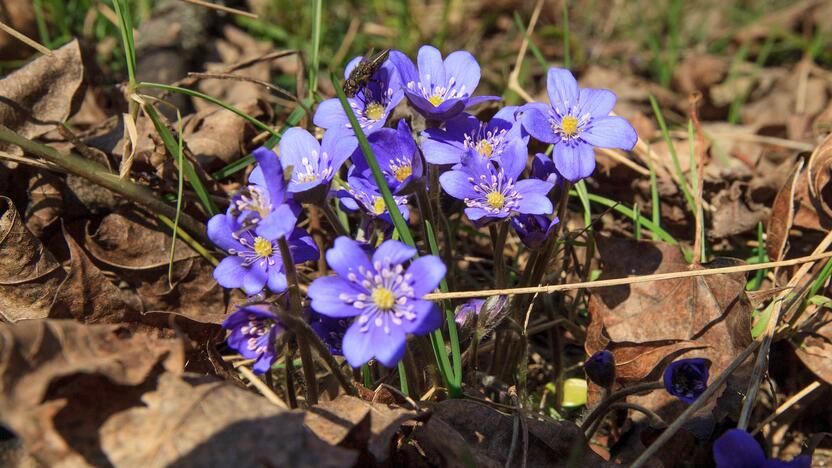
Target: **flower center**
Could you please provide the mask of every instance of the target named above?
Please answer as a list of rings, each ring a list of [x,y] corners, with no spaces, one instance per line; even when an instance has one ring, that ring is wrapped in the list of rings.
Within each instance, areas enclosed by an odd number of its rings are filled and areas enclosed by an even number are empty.
[[[272,255],[273,249],[272,242],[258,236],[254,241],[253,248],[254,252],[260,257],[268,257]]]
[[[376,102],[370,102],[365,108],[365,113],[366,117],[370,120],[377,121],[383,117],[385,109],[380,103]]]
[[[486,195],[486,201],[493,209],[498,210],[502,208],[505,204],[505,198],[503,194],[497,191],[492,191]]]
[[[437,107],[444,102],[444,98],[438,94],[434,94],[428,98],[429,102],[435,106],[436,107]]]
[[[404,165],[394,170],[394,177],[398,182],[402,182],[412,175],[412,167],[408,165]]]
[[[490,158],[493,152],[493,148],[491,144],[487,140],[483,139],[478,142],[476,148],[477,152],[483,157]]]
[[[561,125],[561,130],[565,136],[572,136],[577,133],[579,121],[576,117],[572,116],[566,116],[562,118]]]
[[[380,215],[380,214],[384,213],[386,205],[382,197],[376,197],[373,204],[373,210],[376,215]]]
[[[372,291],[371,296],[372,300],[378,308],[384,310],[388,310],[392,309],[395,303],[395,297],[394,293],[390,290],[384,287],[377,287]]]
[[[680,366],[672,376],[672,383],[674,390],[685,395],[694,395],[703,389],[703,383],[700,377],[694,370],[687,366]]]

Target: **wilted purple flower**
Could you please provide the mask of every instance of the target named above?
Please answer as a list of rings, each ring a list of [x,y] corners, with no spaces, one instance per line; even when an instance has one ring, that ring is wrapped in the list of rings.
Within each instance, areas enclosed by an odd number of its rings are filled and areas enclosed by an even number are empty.
[[[557,215],[552,219],[545,215],[521,214],[511,219],[512,226],[525,246],[532,249],[540,248],[548,239],[559,221]]]
[[[588,378],[593,382],[601,387],[608,388],[612,386],[615,380],[615,361],[614,356],[609,350],[602,350],[592,355],[584,364],[584,369]]]
[[[401,193],[409,188],[410,182],[419,179],[423,176],[423,164],[415,141],[412,136],[410,128],[406,121],[400,120],[397,129],[384,128],[369,136],[368,141],[388,185],[393,193]],[[371,180],[372,174],[366,159],[361,151],[356,151],[352,159],[358,173],[366,180]]]
[[[798,456],[787,462],[776,460],[766,459],[764,452],[753,436],[745,431],[738,429],[730,429],[714,442],[713,453],[717,468],[811,468],[811,456],[805,455]]]
[[[247,306],[241,306],[223,322],[222,327],[232,331],[227,338],[227,345],[246,359],[256,359],[253,368],[253,372],[258,375],[267,372],[277,357],[275,343],[279,335],[283,333],[284,327],[278,318],[269,309],[267,305],[251,305]]]
[[[363,210],[366,214],[373,218],[378,218],[392,224],[392,220],[383,199],[380,191],[373,181],[356,174],[355,165],[350,171],[347,180],[347,189],[338,190],[335,194],[339,199],[342,205],[346,210],[351,211]],[[406,196],[402,196],[394,195],[393,197],[401,213],[405,220],[409,220],[408,200]]]
[[[548,71],[547,86],[550,106],[538,103],[525,106],[522,118],[523,127],[537,140],[555,145],[553,159],[559,173],[568,180],[573,182],[591,175],[595,167],[595,159],[593,147],[631,149],[637,141],[637,135],[634,129],[625,118],[609,115],[615,104],[617,98],[613,92],[601,89],[579,88],[575,79],[568,69],[552,68]]]
[[[352,98],[347,99],[363,131],[368,135],[383,127],[389,115],[402,99],[404,95],[401,79],[395,65],[388,59],[372,76],[365,86]],[[348,129],[352,133],[352,128],[340,102],[337,98],[324,100],[318,107],[313,119],[314,124],[325,129]],[[345,70],[345,78],[347,78],[363,57],[357,57],[349,62]]]
[[[281,162],[272,151],[264,147],[260,147],[253,152],[254,157],[259,162],[249,177],[249,184],[231,198],[228,214],[238,224],[245,228],[253,226],[255,234],[266,238],[275,239],[285,236],[294,229],[300,209],[298,205],[289,198],[286,190]]]
[[[471,322],[475,316],[476,316],[481,312],[482,308],[486,301],[485,299],[477,298],[472,298],[467,301],[457,308],[455,315],[455,322],[461,327],[465,326]]]
[[[424,335],[441,326],[441,315],[437,305],[420,298],[435,289],[446,273],[446,267],[437,256],[425,256],[411,262],[406,270],[403,264],[416,255],[416,249],[394,240],[385,241],[370,258],[356,241],[343,236],[335,239],[335,246],[326,253],[327,263],[338,275],[318,278],[309,286],[308,293],[312,309],[324,315],[335,318],[357,317],[344,335],[342,348],[345,358],[355,368],[374,358],[387,367],[393,367],[403,356],[406,343],[406,334]]]
[[[460,113],[466,108],[485,101],[499,99],[495,96],[471,97],[480,80],[480,67],[473,55],[466,51],[457,51],[450,54],[443,61],[440,50],[426,44],[419,49],[417,58],[418,70],[411,60],[399,51],[391,51],[389,59],[397,68],[404,86],[405,95],[421,114],[430,119],[439,120],[446,120]]]
[[[518,214],[551,214],[554,208],[546,195],[554,186],[550,183],[535,179],[517,180],[525,166],[525,160],[507,160],[498,168],[490,161],[469,150],[463,158],[461,164],[441,175],[439,179],[442,188],[453,197],[464,201],[466,205],[465,212],[468,218],[480,225],[505,219]]]
[[[283,268],[282,258],[275,238],[260,236],[248,229],[243,228],[232,219],[219,213],[210,219],[207,228],[209,238],[214,244],[228,252],[229,256],[223,259],[215,269],[212,275],[220,285],[227,288],[241,288],[249,295],[258,294],[266,285],[271,292],[279,293],[287,288],[286,278]],[[299,263],[317,259],[319,255],[317,246],[313,240],[303,229],[295,228],[287,237],[294,263]]]
[[[471,114],[463,113],[447,121],[443,129],[435,128],[425,129],[424,134],[428,138],[421,144],[427,162],[434,164],[457,164],[470,148],[484,158],[499,161],[508,158],[521,159],[525,162],[527,155],[528,136],[522,135],[522,126],[515,118],[516,106],[507,106],[496,113],[489,122],[482,122]]]
[[[559,174],[555,165],[552,159],[543,153],[536,153],[532,160],[531,177],[549,182],[556,186],[561,184],[563,177]]]
[[[350,324],[350,320],[345,318],[332,318],[310,310],[310,326],[327,346],[331,354],[336,355],[343,355],[342,346],[342,342],[345,334]]]
[[[336,129],[325,132],[321,144],[307,131],[298,127],[287,129],[279,143],[280,155],[283,165],[287,168],[292,168],[292,174],[288,184],[288,191],[294,193],[306,192],[318,188],[321,196],[325,193],[328,185],[342,164],[347,160],[357,147],[357,139],[352,135]]]
[[[708,370],[710,363],[708,360],[700,358],[690,358],[672,362],[665,371],[663,378],[666,391],[686,403],[691,404],[706,390],[709,376]]]

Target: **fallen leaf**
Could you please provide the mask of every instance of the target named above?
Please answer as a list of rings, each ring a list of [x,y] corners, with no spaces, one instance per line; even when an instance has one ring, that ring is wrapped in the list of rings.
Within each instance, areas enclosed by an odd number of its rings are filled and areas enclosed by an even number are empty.
[[[704,92],[713,85],[722,81],[728,71],[729,65],[729,61],[726,57],[702,53],[686,56],[673,70],[673,79],[676,88],[685,95],[688,95],[695,92]]]
[[[814,330],[801,333],[792,341],[797,355],[804,365],[818,377],[828,384],[832,384],[832,310],[818,307],[817,312],[819,316],[817,320],[817,325]],[[807,315],[811,310],[806,310]]]
[[[795,192],[797,185],[797,181],[803,167],[803,160],[799,160],[792,169],[791,173],[786,183],[777,194],[771,208],[771,214],[766,227],[766,242],[765,246],[770,261],[778,261],[782,259],[785,253],[789,232],[794,221],[795,209]]]
[[[65,183],[56,175],[47,171],[37,171],[30,177],[28,190],[30,201],[25,213],[26,226],[33,235],[40,238],[46,229],[53,225],[63,213],[63,204],[62,191],[66,190]]]
[[[30,231],[26,228],[12,202],[9,198],[0,196],[0,313],[6,321],[15,322],[21,320],[47,317],[53,298],[65,276],[65,272],[53,256]]]
[[[823,216],[826,220],[832,219],[832,182],[832,154],[832,135],[829,135],[812,153],[807,164],[808,189],[814,205],[819,214]]]
[[[713,208],[710,218],[711,227],[707,231],[707,235],[712,239],[720,239],[740,234],[755,229],[757,225],[769,215],[769,209],[763,205],[756,203],[748,196],[749,184],[735,179],[709,199]]]
[[[55,128],[56,124],[65,121],[80,104],[81,90],[84,72],[79,44],[77,40],[73,40],[48,56],[42,56],[0,81],[0,123],[21,136],[30,139],[36,138]],[[0,151],[19,156],[24,153],[19,147],[5,143],[0,143]]]
[[[221,108],[211,107],[191,116],[185,125],[183,131],[188,147],[202,167],[209,171],[213,170],[219,164],[227,164],[240,158],[244,153],[245,147],[256,135],[255,128],[246,120],[231,111]],[[256,118],[261,118],[269,112],[263,101],[255,100],[249,100],[235,105],[242,111]]]

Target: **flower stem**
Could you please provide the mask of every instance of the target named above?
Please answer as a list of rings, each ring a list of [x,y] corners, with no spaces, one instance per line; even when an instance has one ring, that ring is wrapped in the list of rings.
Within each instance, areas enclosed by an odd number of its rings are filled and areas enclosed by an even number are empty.
[[[602,417],[607,413],[609,407],[614,403],[630,395],[651,391],[663,388],[663,383],[659,382],[649,382],[626,387],[611,394],[597,405],[582,422],[581,428],[585,433],[590,435],[589,430],[593,425],[593,423],[597,418]]]
[[[508,222],[502,222],[499,228],[493,224],[489,225],[489,229],[494,250],[493,257],[495,276],[495,287],[498,289],[505,288],[507,279],[506,274],[506,268],[503,251],[505,246],[508,230]]]
[[[409,396],[408,382],[403,361],[399,361],[398,366],[397,364],[399,376],[401,389],[402,393],[406,396]]]
[[[302,320],[301,299],[297,276],[289,245],[285,237],[281,237],[278,242],[288,285],[290,308],[295,317]],[[306,380],[306,397],[308,406],[317,404],[318,398],[318,391],[314,363],[307,336],[302,333],[295,333],[299,351],[305,380]]]
[[[317,205],[320,207],[328,221],[336,231],[338,235],[349,236],[349,232],[341,222],[336,213],[333,211],[331,206],[326,202]]]

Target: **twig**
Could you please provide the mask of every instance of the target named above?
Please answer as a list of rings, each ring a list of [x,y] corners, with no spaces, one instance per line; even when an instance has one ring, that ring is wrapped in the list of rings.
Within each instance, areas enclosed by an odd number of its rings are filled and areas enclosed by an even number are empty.
[[[253,386],[257,388],[264,397],[271,402],[282,409],[289,410],[289,408],[283,400],[276,394],[248,368],[244,366],[237,367],[237,369]]]
[[[737,356],[727,368],[709,384],[705,391],[646,449],[632,464],[630,468],[638,468],[645,465],[650,458],[666,443],[670,440],[681,427],[720,389],[722,385],[728,378],[760,345],[760,341],[753,341],[741,354]]]
[[[222,5],[216,4],[201,0],[182,0],[184,2],[208,8],[255,19],[259,19],[257,15],[253,13],[229,7]]]
[[[801,400],[819,388],[821,388],[821,383],[818,381],[814,381],[780,405],[776,410],[757,426],[757,428],[752,431],[751,434],[753,436],[760,432],[763,428],[772,422]]]
[[[798,265],[832,257],[832,251],[793,259],[747,265],[657,274],[613,279],[543,286],[485,290],[475,291],[466,291],[443,293],[432,293],[425,295],[423,299],[436,301],[450,299],[462,299],[495,296],[500,295],[517,295],[543,293],[544,294],[586,288],[599,288],[673,279],[707,276],[754,271],[782,266]]]
[[[598,153],[606,156],[626,166],[644,176],[649,176],[650,171],[642,166],[623,155],[620,150],[605,148],[597,149]]]
[[[528,102],[534,101],[534,98],[527,93],[519,84],[519,77],[528,47],[529,39],[533,33],[535,27],[541,12],[543,5],[543,0],[538,0],[533,11],[517,56],[514,67],[509,76],[508,83],[508,88],[515,92]]]
[[[51,56],[52,52],[51,50],[30,38],[7,25],[0,21],[0,30],[2,30],[34,49],[43,54]]]
[[[155,214],[160,214],[172,219],[176,216],[176,209],[159,200],[151,190],[127,180],[123,180],[99,164],[72,153],[62,154],[52,147],[24,138],[16,134],[0,123],[0,140],[20,147],[28,153],[45,159],[70,173],[83,177],[126,198],[143,206]],[[188,214],[182,213],[180,219],[180,225],[202,243],[207,244],[208,240],[205,226]]]

